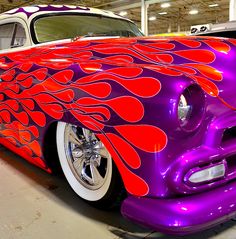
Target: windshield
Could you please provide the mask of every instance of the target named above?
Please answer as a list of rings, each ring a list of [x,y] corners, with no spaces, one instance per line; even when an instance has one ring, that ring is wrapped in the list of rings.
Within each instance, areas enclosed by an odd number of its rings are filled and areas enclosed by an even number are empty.
[[[143,36],[143,35],[136,25],[130,21],[121,19],[106,17],[99,15],[81,15],[83,14],[69,15],[62,14],[58,15],[47,15],[39,18],[33,21],[33,35],[35,43],[41,43],[65,39],[72,39],[79,36],[115,36],[128,37]]]

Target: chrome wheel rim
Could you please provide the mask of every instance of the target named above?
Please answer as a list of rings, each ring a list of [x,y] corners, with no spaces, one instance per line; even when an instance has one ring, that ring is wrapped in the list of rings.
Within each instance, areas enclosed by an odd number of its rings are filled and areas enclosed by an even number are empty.
[[[67,161],[71,170],[77,181],[81,184],[86,188],[92,190],[97,190],[103,186],[108,176],[108,172],[111,168],[111,156],[108,151],[100,140],[96,137],[94,133],[87,129],[81,128],[73,125],[67,124],[65,128],[65,132],[64,136],[65,142],[65,149]]]

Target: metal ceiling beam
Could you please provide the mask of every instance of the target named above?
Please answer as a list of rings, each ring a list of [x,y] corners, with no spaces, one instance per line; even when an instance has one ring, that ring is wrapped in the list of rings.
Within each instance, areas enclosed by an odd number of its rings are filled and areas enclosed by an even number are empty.
[[[102,3],[97,5],[92,6],[96,8],[107,6],[114,4],[121,3],[125,1],[123,0],[117,0],[115,1],[111,1],[106,3]]]
[[[138,8],[142,6],[142,0],[141,1],[134,3],[121,6],[113,8],[108,8],[106,9],[114,12],[125,10],[136,8]],[[145,4],[149,5],[153,4],[166,2],[166,0],[145,0]]]
[[[150,5],[153,4],[160,3],[167,2],[167,0],[146,0],[146,3]]]

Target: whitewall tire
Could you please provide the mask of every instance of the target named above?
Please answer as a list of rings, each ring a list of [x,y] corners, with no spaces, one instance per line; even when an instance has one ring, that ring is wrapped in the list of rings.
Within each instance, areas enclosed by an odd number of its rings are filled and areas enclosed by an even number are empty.
[[[62,122],[58,122],[56,136],[57,149],[60,163],[65,176],[68,182],[77,195],[87,201],[96,205],[94,206],[109,208],[114,203],[111,201],[116,201],[118,196],[120,197],[121,188],[117,188],[117,183],[122,184],[117,170],[108,151],[99,139],[95,135],[94,133],[86,129]]]

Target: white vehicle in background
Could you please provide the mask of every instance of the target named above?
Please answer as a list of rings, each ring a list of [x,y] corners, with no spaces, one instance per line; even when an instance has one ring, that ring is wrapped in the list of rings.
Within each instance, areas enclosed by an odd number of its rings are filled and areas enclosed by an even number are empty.
[[[191,27],[191,35],[199,35],[212,36],[221,37],[232,38],[236,38],[236,21],[231,21],[229,22],[216,24],[212,24],[196,25]]]

